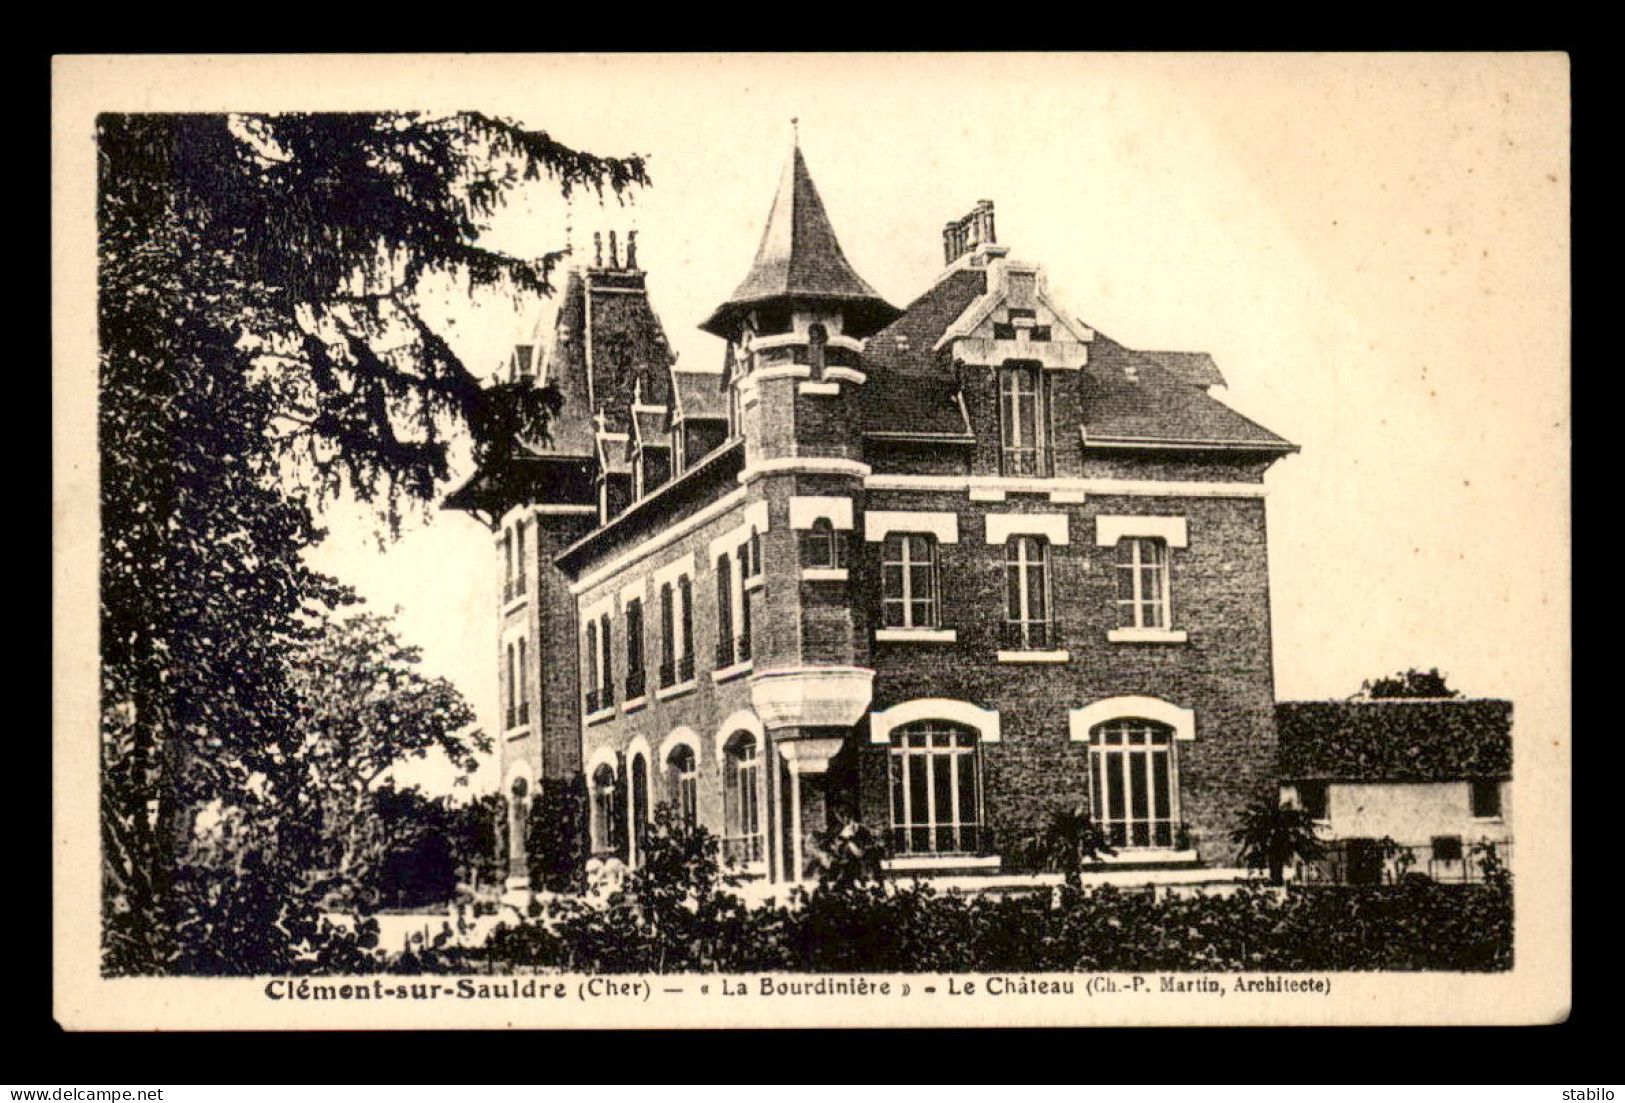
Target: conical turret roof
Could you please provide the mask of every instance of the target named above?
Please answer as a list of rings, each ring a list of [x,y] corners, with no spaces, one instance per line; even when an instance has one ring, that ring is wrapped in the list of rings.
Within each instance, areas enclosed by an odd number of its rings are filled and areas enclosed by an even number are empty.
[[[751,308],[775,303],[838,304],[844,306],[850,335],[869,335],[901,314],[856,273],[843,253],[798,145],[786,166],[751,270],[726,303],[719,306],[699,328],[725,338],[733,336],[739,316]]]

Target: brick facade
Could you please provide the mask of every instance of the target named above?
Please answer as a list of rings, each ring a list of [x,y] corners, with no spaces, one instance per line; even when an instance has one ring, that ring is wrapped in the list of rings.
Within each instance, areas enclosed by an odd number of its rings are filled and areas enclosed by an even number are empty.
[[[845,262],[798,149],[749,276],[702,327],[728,341],[722,376],[675,373],[639,271],[593,268],[572,275],[540,382],[567,396],[548,454],[581,460],[603,488],[594,513],[559,479],[534,478],[501,502],[502,530],[525,523],[535,591],[503,612],[502,637],[527,636],[535,718],[503,741],[504,778],[613,779],[594,805],[594,851],[637,862],[638,825],[657,803],[693,800],[695,820],[726,838],[726,852],[769,880],[794,880],[810,871],[815,835],[853,817],[892,837],[897,868],[1010,868],[1020,843],[1052,810],[1084,808],[1122,833],[1124,860],[1230,865],[1229,833],[1243,805],[1275,779],[1276,754],[1263,472],[1292,447],[1209,396],[1218,372],[1205,357],[1131,352],[1051,304],[1038,267],[1016,262],[993,239],[990,203],[953,227],[948,270],[905,311],[887,305]],[[643,681],[629,687],[628,609],[641,608]],[[686,655],[680,607],[664,625],[662,592],[691,595]],[[934,555],[935,570],[883,565],[892,556]],[[637,495],[628,474],[643,452],[654,457]]]

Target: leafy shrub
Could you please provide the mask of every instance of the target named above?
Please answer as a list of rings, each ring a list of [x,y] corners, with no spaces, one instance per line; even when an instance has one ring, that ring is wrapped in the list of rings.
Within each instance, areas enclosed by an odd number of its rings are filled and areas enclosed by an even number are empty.
[[[1296,886],[1281,891],[1247,884],[1225,894],[1175,894],[1111,887],[969,895],[942,894],[928,884],[880,879],[875,837],[848,824],[816,841],[824,873],[810,891],[795,888],[788,901],[748,908],[719,874],[716,838],[661,808],[642,843],[643,862],[619,891],[598,904],[581,897],[560,897],[543,904],[535,917],[497,928],[476,957],[432,945],[410,955],[403,967],[423,971],[467,971],[479,962],[492,969],[557,969],[586,972],[830,972],[1506,970],[1512,963],[1511,881],[1485,851],[1486,884],[1445,886],[1426,881],[1367,887]]]

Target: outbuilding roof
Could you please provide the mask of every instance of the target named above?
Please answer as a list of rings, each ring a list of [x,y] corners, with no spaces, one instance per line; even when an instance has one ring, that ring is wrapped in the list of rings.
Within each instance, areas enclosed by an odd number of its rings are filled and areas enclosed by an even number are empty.
[[[1279,769],[1282,780],[1393,781],[1447,781],[1474,778],[1506,778],[1511,776],[1511,703],[1507,700],[1454,698],[1446,699],[1387,699],[1277,703],[1276,714],[1279,742]]]

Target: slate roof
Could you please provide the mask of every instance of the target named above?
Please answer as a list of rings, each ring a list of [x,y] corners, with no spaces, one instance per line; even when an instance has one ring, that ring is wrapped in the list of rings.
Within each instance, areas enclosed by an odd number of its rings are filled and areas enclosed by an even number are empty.
[[[1212,397],[1152,355],[1128,349],[1097,330],[1089,348],[1089,360],[1079,379],[1084,420],[1082,430],[1085,442],[1121,442],[1253,447],[1274,451],[1295,450],[1295,446]]]
[[[860,337],[896,317],[898,312],[855,272],[843,253],[798,146],[784,170],[752,268],[730,297],[699,328],[730,339],[739,316],[752,306],[774,300],[845,304],[849,331]]]
[[[582,457],[516,455],[487,465],[446,496],[440,508],[446,510],[481,511],[497,517],[516,502],[592,505],[596,502],[589,459]]]
[[[675,399],[671,413],[674,419],[680,410],[684,418],[692,420],[727,420],[726,400],[723,390],[723,379],[718,373],[706,372],[679,371],[674,369],[670,372]]]
[[[1448,781],[1475,778],[1507,778],[1511,776],[1511,703],[1503,699],[1392,699],[1277,703],[1280,775],[1284,780],[1391,781]]]
[[[667,430],[670,415],[667,407],[645,406],[633,407],[633,431],[630,436],[629,443],[640,442],[646,447],[668,447]]]
[[[962,269],[947,276],[911,303],[900,317],[867,340],[863,361],[868,381],[858,389],[862,431],[870,433],[901,432],[963,436],[969,433],[956,394],[958,383],[952,364],[932,348],[945,330],[986,291],[986,274],[984,270]]]
[[[1147,351],[1142,354],[1157,361],[1186,383],[1203,388],[1225,385],[1225,379],[1210,354],[1202,352]]]

